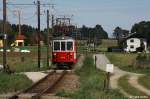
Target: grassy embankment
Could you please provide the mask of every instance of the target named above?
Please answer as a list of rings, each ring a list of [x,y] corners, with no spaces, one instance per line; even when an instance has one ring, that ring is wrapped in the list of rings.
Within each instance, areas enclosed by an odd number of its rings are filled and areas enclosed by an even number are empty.
[[[17,74],[7,74],[0,71],[0,94],[9,93],[10,92],[14,92],[25,89],[26,88],[30,86],[31,86],[32,82],[32,81],[29,80],[26,76]]]
[[[129,94],[133,96],[145,96],[147,95],[137,89],[130,85],[128,81],[129,76],[127,75],[125,76],[124,76],[119,79],[119,83],[118,83],[121,88],[122,89]]]
[[[76,73],[79,77],[80,75],[80,82],[79,89],[72,94],[61,92],[63,93],[56,94],[62,96],[67,96],[72,99],[124,99],[125,97],[120,94],[117,90],[110,90],[110,92],[106,93],[106,91],[104,91],[104,85],[105,73],[96,69],[93,63],[93,61],[92,56],[88,56],[88,58],[87,56],[84,62],[84,64],[82,68],[76,71]]]

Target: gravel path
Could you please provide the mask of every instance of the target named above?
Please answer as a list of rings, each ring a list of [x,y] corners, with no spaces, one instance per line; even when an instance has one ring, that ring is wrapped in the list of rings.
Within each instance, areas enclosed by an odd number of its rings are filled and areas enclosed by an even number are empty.
[[[149,97],[150,95],[150,90],[149,90],[145,88],[141,85],[138,83],[138,76],[130,76],[129,78],[129,82],[132,86],[141,91],[144,93],[146,93]]]
[[[142,77],[142,74],[133,73],[124,71],[115,66],[114,68],[114,72],[110,79],[111,81],[110,80],[110,85],[112,89],[120,89],[120,90],[123,94],[127,96],[132,96],[127,93],[123,91],[125,90],[119,88],[118,83],[119,78],[123,76],[128,75],[130,76],[129,82],[131,85],[132,86],[138,89],[139,90],[140,90],[145,93],[145,94],[150,95],[150,90],[149,90],[145,88],[141,85],[138,83],[138,79],[141,75]],[[96,64],[97,68],[102,70],[105,71],[106,71],[106,65],[109,64],[110,64],[110,62],[107,57],[103,54],[96,54],[94,55],[93,56],[94,59],[95,55],[96,55],[97,59]]]

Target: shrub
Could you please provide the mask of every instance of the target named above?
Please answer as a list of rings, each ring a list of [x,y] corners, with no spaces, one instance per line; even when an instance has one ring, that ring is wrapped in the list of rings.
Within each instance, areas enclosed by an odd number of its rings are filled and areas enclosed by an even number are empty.
[[[138,54],[137,58],[136,56],[135,67],[138,68],[145,69],[146,68],[150,68],[150,54]]]

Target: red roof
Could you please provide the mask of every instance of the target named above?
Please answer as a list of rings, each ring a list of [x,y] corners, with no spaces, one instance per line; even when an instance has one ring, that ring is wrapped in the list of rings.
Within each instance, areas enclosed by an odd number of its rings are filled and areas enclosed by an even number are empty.
[[[16,36],[16,40],[25,40],[27,38],[23,35],[20,34]]]

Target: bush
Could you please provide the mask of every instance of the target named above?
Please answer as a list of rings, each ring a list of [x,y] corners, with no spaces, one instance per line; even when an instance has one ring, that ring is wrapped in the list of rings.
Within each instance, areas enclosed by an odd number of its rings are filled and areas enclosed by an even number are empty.
[[[136,61],[134,66],[137,68],[145,69],[146,68],[150,68],[150,54],[138,54],[137,58],[136,56]]]

